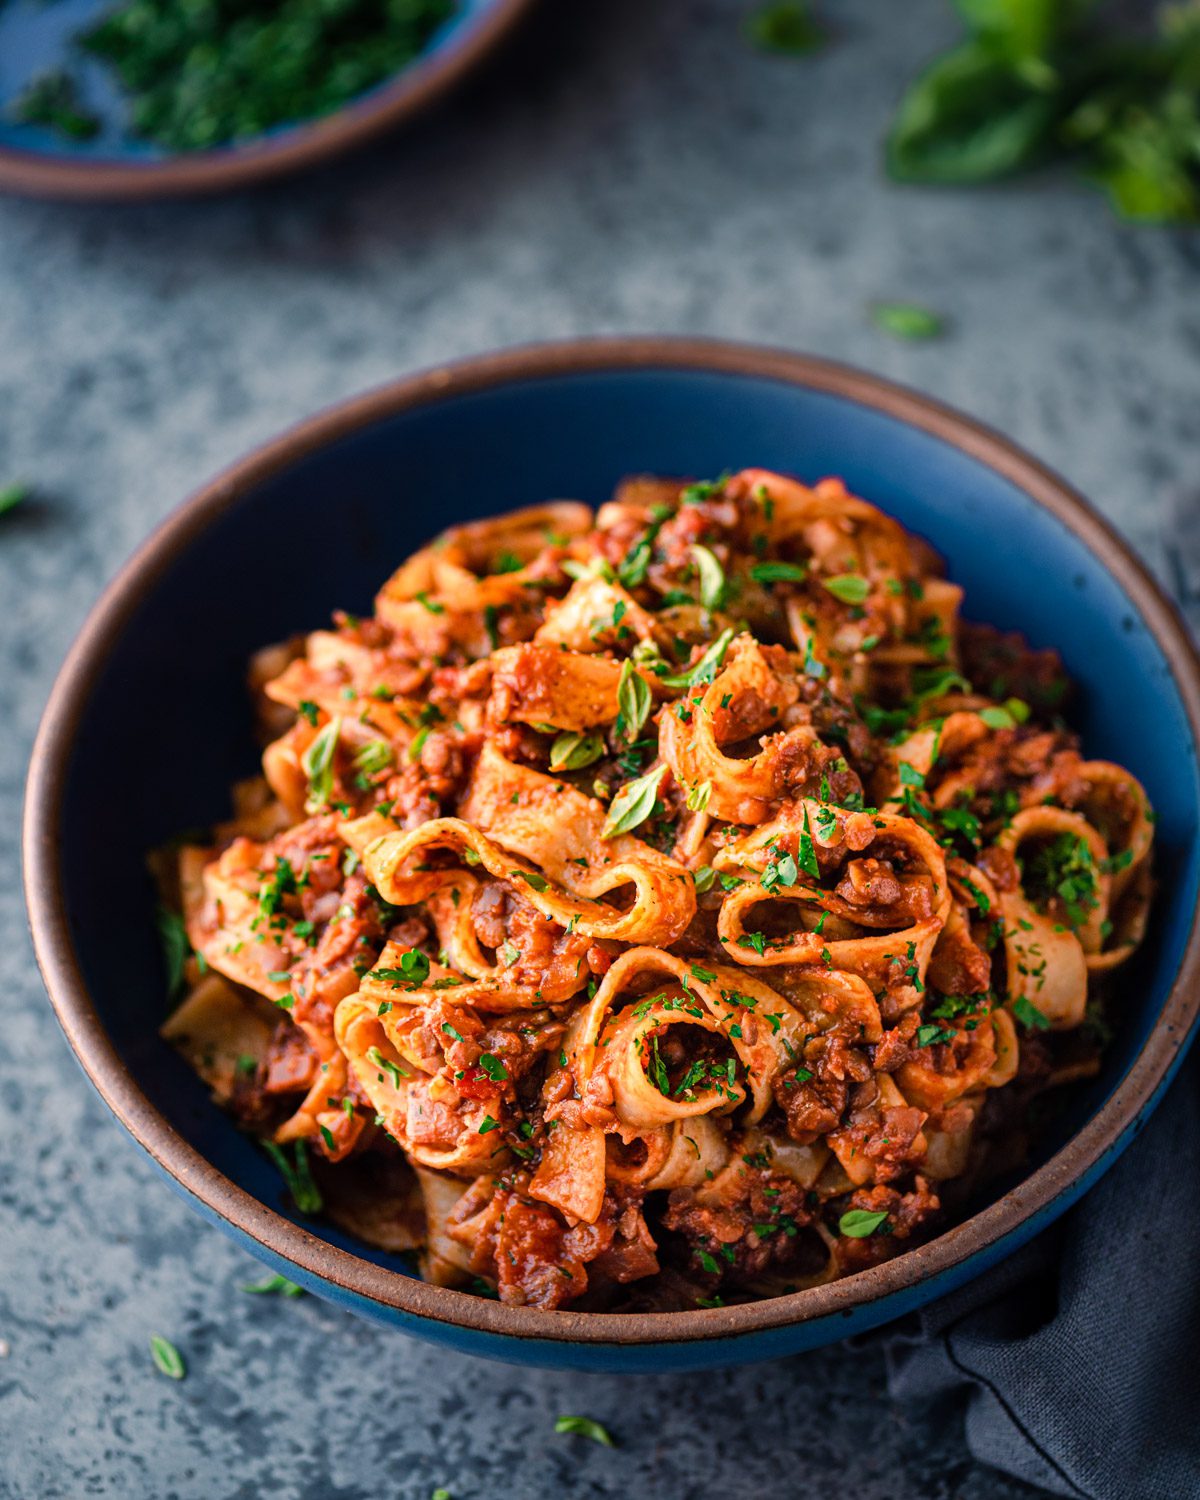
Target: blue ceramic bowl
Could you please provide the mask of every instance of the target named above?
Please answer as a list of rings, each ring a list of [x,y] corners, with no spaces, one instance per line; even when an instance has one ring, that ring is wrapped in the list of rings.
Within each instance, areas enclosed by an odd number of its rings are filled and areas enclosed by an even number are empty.
[[[328,116],[281,126],[250,140],[195,153],[171,153],[134,137],[127,131],[128,110],[109,69],[97,60],[79,58],[71,39],[113,8],[114,0],[8,0],[0,5],[0,188],[52,197],[118,199],[165,197],[232,189],[318,163],[366,141],[435,101],[496,45],[533,0],[458,0],[454,14],[434,35],[426,51],[402,71]],[[81,82],[81,103],[102,122],[100,132],[88,141],[74,141],[46,127],[16,122],[7,109],[34,76],[65,67]]]
[[[457,1348],[513,1361],[588,1369],[685,1369],[786,1355],[885,1322],[958,1286],[1004,1257],[1067,1209],[1110,1164],[1149,1114],[1178,1063],[1200,1003],[1200,938],[1196,933],[1200,663],[1171,607],[1117,537],[1059,480],[998,437],[916,395],[841,367],[767,351],[671,340],[620,340],[520,350],[419,375],[318,416],[233,468],[181,507],[128,564],[91,615],[58,680],[35,748],[26,806],[26,877],[38,957],[59,1018],[85,1070],[114,1111],[193,1205],[275,1270],[371,1319]],[[704,475],[758,464],[812,478],[833,473],[935,542],[966,591],[967,613],[1058,648],[1082,689],[1080,726],[1089,752],[1121,761],[1143,781],[1158,813],[1159,900],[1102,1076],[1083,1094],[1026,1176],[931,1244],[835,1284],[752,1305],[669,1314],[605,1315],[520,1309],[421,1283],[393,1259],[288,1210],[276,1170],[209,1100],[205,1088],[158,1037],[165,986],[143,853],[175,832],[226,815],[229,783],[256,767],[242,668],[254,647],[324,623],[335,606],[368,612],[376,588],[397,562],[443,525],[558,496],[601,502],[627,472]]]

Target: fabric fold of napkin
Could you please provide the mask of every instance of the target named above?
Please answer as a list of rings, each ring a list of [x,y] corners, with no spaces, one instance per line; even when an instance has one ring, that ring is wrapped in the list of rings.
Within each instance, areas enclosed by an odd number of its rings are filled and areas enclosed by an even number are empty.
[[[1055,1495],[1081,1500],[1196,1500],[1200,1495],[1200,1047],[1194,1049],[1155,1114],[1107,1175],[1061,1222],[989,1274],[884,1333],[891,1392],[915,1420],[943,1420],[954,1407],[965,1407],[966,1438],[974,1457]]]

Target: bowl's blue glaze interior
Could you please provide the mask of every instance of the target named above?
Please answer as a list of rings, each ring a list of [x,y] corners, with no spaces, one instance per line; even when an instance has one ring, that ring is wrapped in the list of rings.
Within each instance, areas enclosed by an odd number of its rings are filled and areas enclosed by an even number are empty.
[[[227,816],[230,781],[256,769],[243,676],[247,656],[258,646],[325,623],[335,606],[368,613],[375,589],[404,556],[441,526],[556,496],[601,502],[629,472],[707,476],[753,464],[814,478],[832,473],[933,541],[966,591],[966,616],[1021,630],[1032,644],[1058,647],[1081,690],[1075,719],[1090,754],[1123,762],[1144,782],[1158,815],[1158,897],[1152,928],[1138,961],[1123,972],[1122,1017],[1100,1081],[1078,1095],[1042,1143],[1043,1157],[1067,1138],[1114,1088],[1159,1014],[1193,922],[1200,868],[1196,751],[1170,667],[1124,591],[1069,530],[1010,482],[946,443],[851,401],[764,379],[667,369],[587,374],[523,382],[402,413],[304,459],[228,510],[155,582],[97,680],[81,724],[63,811],[66,894],[78,953],[100,1016],[138,1083],[176,1128],[224,1173],[275,1209],[282,1206],[282,1187],[273,1168],[209,1101],[203,1087],[155,1034],[167,1008],[144,852],[177,832]],[[328,1240],[394,1266],[327,1226],[308,1224]]]
[[[79,160],[148,162],[170,159],[173,153],[128,133],[128,106],[109,68],[72,47],[73,36],[95,24],[115,6],[112,0],[9,0],[0,4],[0,145],[51,157]],[[49,128],[19,122],[10,115],[11,104],[35,76],[65,67],[79,82],[81,103],[101,121],[101,131],[90,140],[76,141]],[[458,0],[454,15],[437,31],[425,52],[398,75],[365,92],[346,108],[353,110],[369,109],[414,67],[463,45],[487,13],[494,9],[497,0]],[[309,122],[300,121],[276,127],[254,140],[276,140],[301,129]],[[213,154],[228,154],[246,142],[218,148]]]

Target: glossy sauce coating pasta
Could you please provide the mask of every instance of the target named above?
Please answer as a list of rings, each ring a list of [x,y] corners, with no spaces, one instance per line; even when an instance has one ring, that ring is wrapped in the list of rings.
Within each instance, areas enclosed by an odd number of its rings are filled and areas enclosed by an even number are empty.
[[[599,511],[561,502],[454,528],[406,562],[381,589],[374,614],[260,653],[250,673],[266,741],[262,778],[235,789],[235,819],[178,856],[174,884],[193,950],[190,993],[165,1028],[216,1094],[337,1219],[386,1249],[418,1251],[425,1276],[539,1307],[675,1309],[799,1289],[865,1268],[930,1235],[983,1172],[1020,1159],[1030,1100],[1097,1067],[1100,986],[1141,940],[1150,894],[1151,814],[1139,783],[1118,765],[1086,759],[1059,716],[1065,685],[1054,655],[959,620],[960,595],[926,544],[832,479],[814,486],[756,469],[704,484],[633,478]]]

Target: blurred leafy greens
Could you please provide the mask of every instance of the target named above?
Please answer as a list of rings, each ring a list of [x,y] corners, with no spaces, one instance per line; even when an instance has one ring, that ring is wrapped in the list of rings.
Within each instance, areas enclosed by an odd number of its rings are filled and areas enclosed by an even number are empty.
[[[953,0],[968,30],[964,42],[932,62],[905,92],[887,142],[887,163],[897,180],[949,184],[977,183],[1002,177],[1050,160],[1074,157],[1087,177],[1103,188],[1116,212],[1130,220],[1159,223],[1200,221],[1200,0],[1164,8],[1153,36],[1132,35],[1098,19],[1095,0]]]

